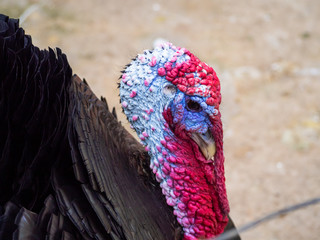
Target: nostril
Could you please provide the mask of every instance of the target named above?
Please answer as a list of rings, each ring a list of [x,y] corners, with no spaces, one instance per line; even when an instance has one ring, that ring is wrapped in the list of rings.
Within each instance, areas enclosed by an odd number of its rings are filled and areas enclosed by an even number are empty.
[[[190,99],[188,101],[187,99],[187,103],[186,105],[188,110],[192,111],[197,112],[201,111],[201,107],[199,103]]]

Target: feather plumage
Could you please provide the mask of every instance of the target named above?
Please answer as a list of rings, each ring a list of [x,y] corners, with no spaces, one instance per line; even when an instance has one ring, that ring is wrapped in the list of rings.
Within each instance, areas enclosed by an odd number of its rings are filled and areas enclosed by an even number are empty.
[[[41,50],[32,45],[31,36],[25,35],[17,20],[0,15],[0,187],[0,239],[166,239],[180,239],[184,236],[181,227],[176,220],[171,208],[167,205],[159,185],[150,169],[150,158],[144,148],[118,123],[115,110],[110,111],[104,97],[100,100],[94,95],[87,83],[72,73],[66,57],[60,50]]]

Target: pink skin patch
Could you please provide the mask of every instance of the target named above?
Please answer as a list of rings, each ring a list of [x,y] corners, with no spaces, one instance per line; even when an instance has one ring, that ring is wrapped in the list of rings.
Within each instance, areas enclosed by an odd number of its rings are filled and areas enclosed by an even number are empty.
[[[155,66],[157,62],[157,60],[155,56],[153,56],[149,64],[151,67]]]
[[[131,99],[132,98],[136,96],[137,94],[137,93],[134,89],[130,94]]]
[[[160,140],[160,143],[164,146],[166,146],[166,141],[164,140]]]
[[[140,54],[139,59],[141,62],[142,63],[144,63],[145,59],[145,58],[142,54],[141,56]]]
[[[161,146],[157,145],[156,147],[159,152],[161,152],[162,151]]]
[[[161,76],[165,76],[166,72],[167,71],[163,68],[159,68],[158,71],[158,75]]]
[[[140,140],[144,141],[145,139],[145,137],[144,136],[140,136]]]
[[[125,108],[128,106],[127,102],[125,101],[121,103],[122,107]]]
[[[173,58],[169,61],[172,62],[176,62],[177,60],[177,56],[176,56],[172,57]]]
[[[122,82],[126,83],[127,82],[126,75],[127,74],[123,74],[122,77]]]
[[[142,132],[142,134],[145,138],[149,137],[148,133],[146,132]]]

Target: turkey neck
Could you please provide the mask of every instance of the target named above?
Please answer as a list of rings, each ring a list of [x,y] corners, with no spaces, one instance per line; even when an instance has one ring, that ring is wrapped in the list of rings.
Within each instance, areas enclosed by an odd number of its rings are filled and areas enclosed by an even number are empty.
[[[217,152],[215,156],[214,162],[206,160],[201,153],[197,144],[186,136],[182,138],[176,136],[162,115],[158,124],[164,127],[154,129],[151,134],[143,139],[151,158],[150,166],[159,183],[168,205],[173,207],[173,212],[185,232],[184,239],[210,238],[221,233],[227,223],[227,214],[229,210],[224,183],[223,156],[222,141],[218,140],[220,134],[217,132],[214,137],[217,138]],[[220,126],[216,126],[214,130],[218,131]]]

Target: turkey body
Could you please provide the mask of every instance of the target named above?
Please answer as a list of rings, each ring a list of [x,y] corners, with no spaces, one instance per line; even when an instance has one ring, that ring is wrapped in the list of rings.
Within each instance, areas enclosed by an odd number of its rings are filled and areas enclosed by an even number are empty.
[[[26,35],[16,20],[0,14],[0,194],[0,239],[183,239],[183,231],[172,212],[172,208],[167,205],[159,185],[150,169],[150,157],[141,145],[118,122],[115,111],[110,112],[104,99],[99,100],[90,89],[87,83],[72,73],[66,57],[60,50],[42,50],[32,45],[31,37]],[[231,219],[225,229],[234,228]]]

